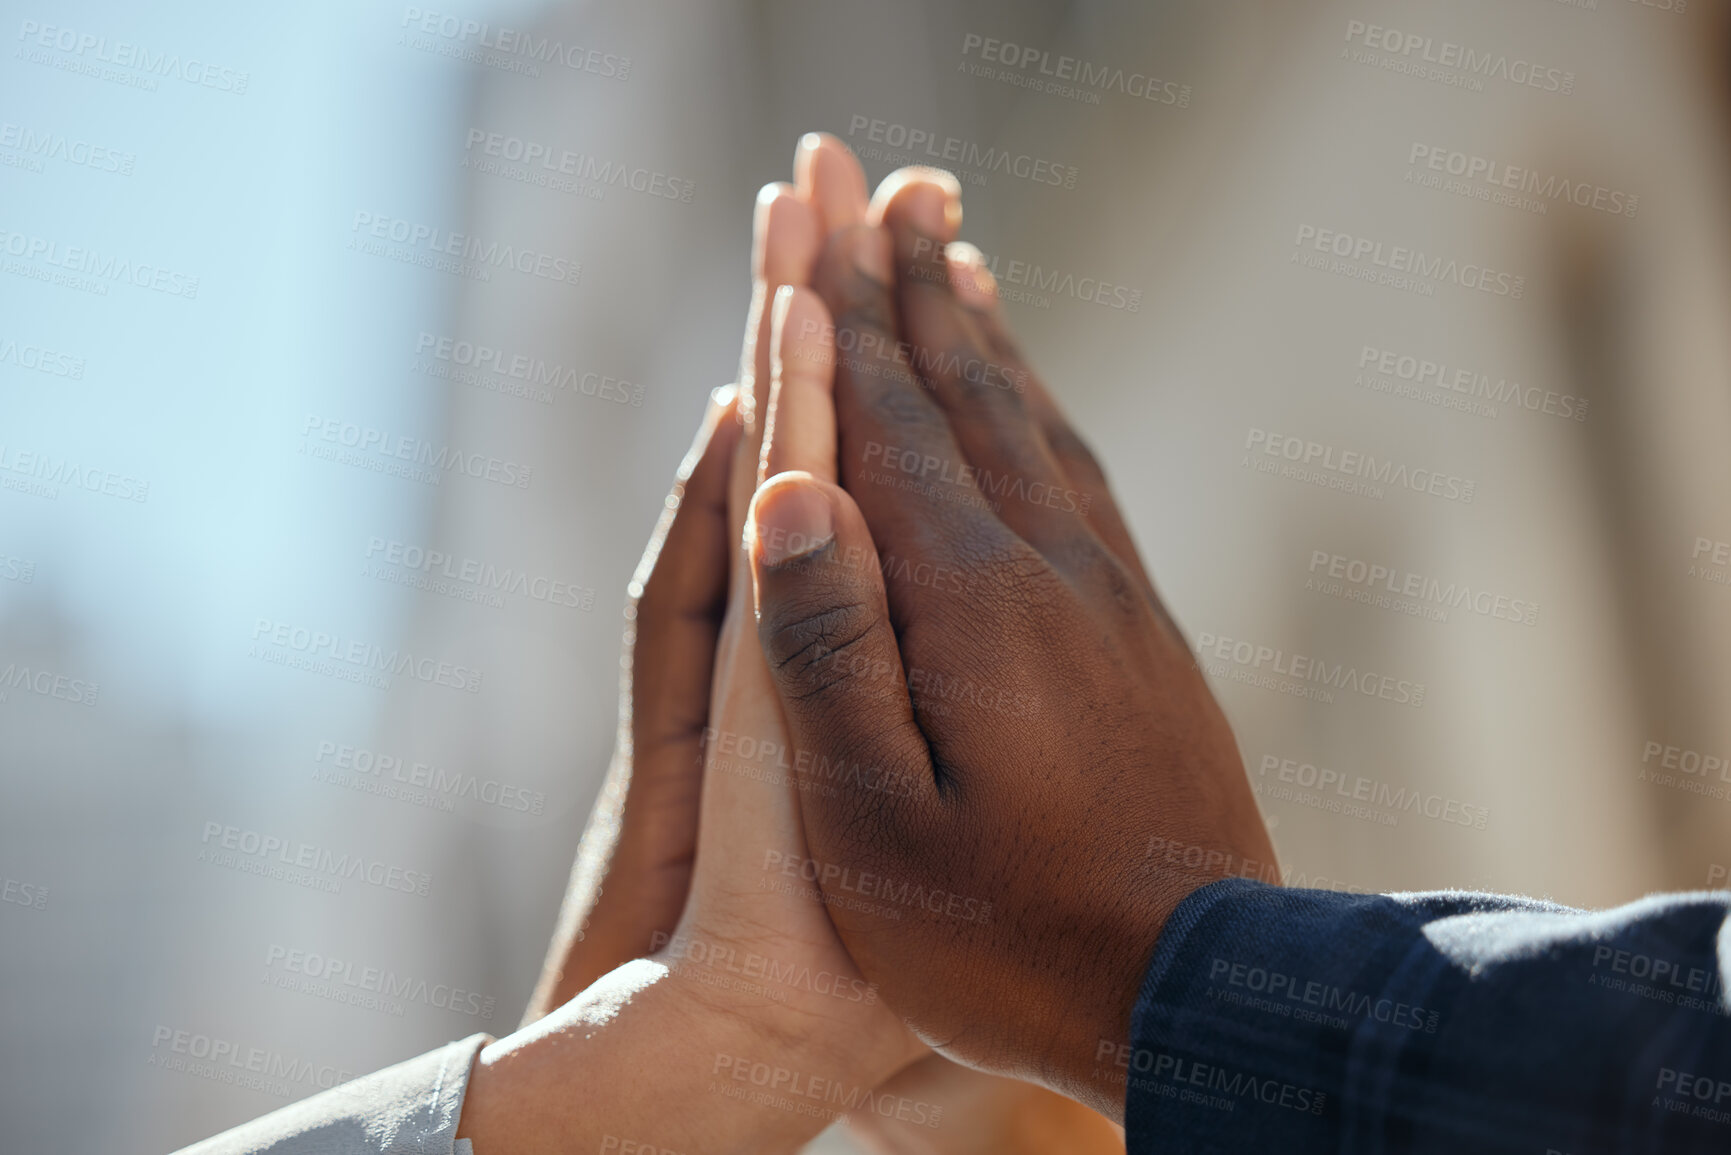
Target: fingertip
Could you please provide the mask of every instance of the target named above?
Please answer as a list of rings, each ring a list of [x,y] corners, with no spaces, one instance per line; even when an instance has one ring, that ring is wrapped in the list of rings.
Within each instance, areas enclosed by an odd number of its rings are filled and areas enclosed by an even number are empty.
[[[866,185],[863,169],[850,148],[836,137],[826,133],[812,132],[803,136],[796,152],[795,174],[798,185],[818,211],[820,236],[826,236],[864,220],[867,207]]]
[[[733,444],[739,435],[740,423],[737,419],[740,390],[736,384],[730,383],[711,390],[704,417],[695,440],[682,460],[675,479],[681,483],[690,481],[704,461],[725,461],[731,456]]]
[[[813,131],[809,131],[801,135],[796,145],[794,165],[794,181],[805,191],[809,193],[810,187],[811,167],[814,155],[822,146],[823,134]]]
[[[760,189],[754,213],[753,279],[771,285],[808,282],[818,252],[819,240],[816,211],[795,186],[782,182],[773,182]]]
[[[981,252],[976,246],[964,241],[954,241],[945,247],[945,255],[949,270],[949,281],[957,296],[965,305],[978,309],[993,309],[999,300],[996,281]]]
[[[962,222],[961,187],[956,177],[945,170],[923,166],[911,166],[895,171],[879,185],[872,198],[867,217],[872,223],[887,224],[893,229],[911,228],[923,237],[945,244],[956,237]]]
[[[801,192],[808,197],[812,197],[816,189],[819,159],[825,148],[826,135],[820,132],[813,131],[802,134],[796,146],[793,169],[794,181]]]
[[[692,525],[712,516],[717,527],[725,524],[729,471],[743,429],[736,416],[740,393],[737,385],[727,384],[710,391],[704,417],[676,473],[673,486],[664,499],[662,513],[627,588],[632,601],[643,597],[659,558],[667,548],[677,557],[683,551],[678,542],[692,540]],[[682,523],[687,527],[680,533],[675,533],[676,524]],[[725,540],[725,534],[718,531],[716,541]],[[721,566],[725,573],[725,550]],[[628,615],[636,611],[628,606]]]
[[[761,281],[763,277],[767,241],[772,209],[776,201],[784,197],[798,195],[793,186],[783,182],[770,182],[761,187],[754,201],[752,239],[751,274],[754,281]]]
[[[829,313],[820,296],[810,287],[787,285],[778,290],[774,308],[773,329],[773,349],[780,365],[828,367],[834,344],[834,332]]]
[[[729,383],[712,389],[710,396],[710,409],[712,420],[719,421],[721,416],[734,409],[737,404],[740,391],[737,383]]]
[[[780,473],[766,480],[753,495],[749,516],[752,557],[758,569],[776,569],[820,551],[834,541],[835,519],[829,488],[809,473],[795,470]]]

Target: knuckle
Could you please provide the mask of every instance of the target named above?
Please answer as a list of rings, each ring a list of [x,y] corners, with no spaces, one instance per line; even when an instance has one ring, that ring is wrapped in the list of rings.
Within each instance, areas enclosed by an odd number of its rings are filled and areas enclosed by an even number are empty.
[[[882,678],[893,669],[887,659],[875,653],[869,643],[883,620],[876,608],[862,601],[800,599],[776,606],[765,613],[759,629],[772,670],[796,699],[819,697],[843,684]]]
[[[824,734],[823,748],[829,752],[830,766],[841,768],[836,789],[806,792],[806,804],[822,811],[821,828],[810,831],[815,841],[861,868],[887,875],[901,873],[938,836],[941,819],[923,804],[932,780],[931,756],[916,733],[900,730],[887,733],[875,732],[871,740],[851,740],[843,733]]]
[[[1086,579],[1106,579],[1119,573],[1120,568],[1114,556],[1091,532],[1080,527],[1050,543],[1045,551],[1054,568],[1063,573]]]
[[[969,560],[969,568],[981,574],[987,598],[1045,599],[1041,595],[1055,596],[1064,584],[1043,554],[1019,539],[1012,539],[981,550]]]
[[[663,572],[663,567],[657,565],[642,586],[641,591],[631,603],[631,613],[640,633],[646,625],[656,625],[671,615],[672,590],[670,589],[671,581]]]
[[[891,345],[897,326],[895,303],[885,286],[877,284],[855,270],[836,279],[825,302],[831,309],[837,334],[851,333],[857,336],[868,334],[881,337]]]
[[[1088,474],[1090,479],[1102,478],[1104,474],[1097,457],[1085,440],[1064,422],[1055,420],[1044,427],[1046,439],[1055,456],[1068,465],[1079,467]]]
[[[1024,397],[1013,389],[1012,370],[998,361],[990,348],[984,346],[970,329],[956,322],[937,326],[927,325],[928,341],[914,347],[911,354],[921,374],[941,388],[952,392],[959,398],[987,402],[995,406],[1022,412]]]
[[[942,412],[923,394],[908,388],[888,388],[879,391],[870,401],[871,412],[886,431],[892,431],[902,438],[904,447],[915,448],[949,459],[957,455],[948,445],[949,425]]]

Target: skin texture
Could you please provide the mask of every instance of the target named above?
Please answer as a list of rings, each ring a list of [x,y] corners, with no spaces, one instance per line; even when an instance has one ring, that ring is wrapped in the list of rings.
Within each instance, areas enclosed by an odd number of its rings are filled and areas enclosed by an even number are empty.
[[[637,606],[648,639],[682,639],[677,631],[661,633],[663,614],[691,619],[685,656],[712,653],[713,674],[693,697],[677,656],[644,654],[642,694],[633,693],[631,713],[649,737],[670,733],[675,751],[695,737],[703,744],[693,844],[655,847],[683,786],[671,764],[650,796],[663,804],[632,810],[628,783],[618,813],[642,813],[647,862],[691,866],[676,925],[660,950],[610,971],[545,1017],[484,1049],[474,1069],[459,1129],[481,1152],[599,1150],[608,1138],[677,1151],[792,1151],[925,1051],[855,967],[838,939],[817,890],[768,869],[770,861],[806,861],[795,778],[733,761],[727,743],[703,738],[730,735],[735,749],[787,749],[786,727],[753,626],[751,571],[743,536],[747,507],[762,471],[795,468],[834,477],[835,437],[822,305],[809,290],[772,292],[780,259],[799,281],[816,251],[817,220],[806,198],[773,186],[759,201],[760,266],[745,358],[754,370],[731,407],[716,399],[681,487]],[[631,944],[676,901],[669,885],[661,908],[637,914],[584,897],[600,941]],[[711,648],[714,585],[688,577],[690,567],[721,573],[725,604]],[[654,878],[618,888],[631,897],[657,893]],[[656,700],[662,684],[687,692],[676,703]],[[766,417],[774,407],[786,416],[770,439]],[[719,432],[738,414],[732,444]],[[654,670],[675,675],[670,683],[648,681]],[[599,966],[578,957],[566,973]],[[635,827],[620,832],[620,844],[640,836]]]
[[[712,414],[684,464],[632,584],[621,692],[620,730],[614,760],[584,836],[549,959],[524,1023],[544,1017],[616,967],[663,949],[711,980],[760,965],[744,957],[710,956],[718,945],[712,930],[680,928],[696,858],[704,774],[704,738],[711,730],[711,669],[725,682],[715,660],[729,608],[730,563],[749,649],[755,652],[745,555],[736,550],[751,492],[763,478],[795,468],[834,481],[836,434],[829,316],[815,293],[790,289],[808,281],[819,238],[863,223],[868,208],[864,177],[851,153],[832,138],[812,134],[801,140],[795,159],[796,184],[767,186],[756,210],[752,305],[742,357],[742,381],[768,384],[747,390],[743,413],[718,393],[723,416]],[[971,1071],[928,1053],[877,1089],[884,1102],[927,1104],[922,1116],[946,1121],[939,1128],[875,1111],[855,1111],[848,1119],[857,1136],[874,1152],[1047,1152],[1060,1137],[1063,1149],[1077,1153],[1122,1151],[1121,1134],[1099,1115],[1042,1087]],[[773,741],[780,730],[778,702],[763,667],[754,692],[777,711],[752,738]],[[738,759],[739,734],[728,729],[731,767],[773,768],[778,758]],[[742,661],[729,634],[730,669]],[[758,961],[774,952],[750,951]]]
[[[723,624],[742,513],[729,522],[728,505],[741,466],[735,457],[761,454],[761,436],[743,450],[741,434],[755,419],[758,381],[771,382],[772,295],[781,285],[806,283],[816,251],[818,220],[810,209],[811,189],[772,183],[760,193],[754,215],[752,291],[741,357],[740,388],[733,392],[711,463],[698,478],[699,448],[688,454],[630,587],[621,680],[620,721],[613,761],[584,833],[545,969],[523,1020],[531,1023],[578,994],[604,973],[663,946],[678,923],[689,892],[697,842],[704,750],[717,648]],[[800,147],[801,158],[816,148],[816,140]]]
[[[782,1000],[765,999],[760,989],[702,982],[703,971],[690,969],[688,953],[664,951],[658,958],[638,958],[611,971],[544,1017],[484,1049],[473,1071],[458,1131],[484,1153],[601,1150],[609,1138],[676,1151],[766,1152],[795,1150],[825,1125],[823,1115],[796,1113],[746,1097],[764,1085],[734,1076],[757,1067],[784,1092],[790,1082],[870,1088],[904,1065],[918,1049],[883,1005],[821,1004],[797,990]],[[697,848],[692,868],[699,883],[683,899],[682,934],[723,958],[759,952],[797,967],[844,968],[838,979],[859,983],[818,902],[800,896],[769,895],[737,883],[750,860],[740,846],[803,846],[792,799],[773,791],[727,788],[734,780],[720,774],[724,787],[703,792],[698,822],[725,808],[725,834]],[[660,555],[671,564],[696,557],[686,548],[718,542],[723,566],[734,541],[728,530],[727,492],[744,431],[736,423],[731,395],[713,402]],[[718,681],[722,724],[746,725]]]
[[[796,745],[832,760],[874,768],[911,789],[800,793],[806,833],[834,921],[851,955],[929,1045],[967,1064],[1044,1083],[1120,1119],[1124,1073],[1108,1058],[1128,1037],[1129,1010],[1164,922],[1190,891],[1247,863],[1275,861],[1231,731],[1145,571],[1097,464],[1015,348],[981,269],[946,248],[961,220],[956,183],[947,173],[905,169],[881,185],[863,226],[830,237],[814,279],[838,326],[837,400],[842,487],[806,477],[777,479],[756,495],[757,529],[825,543],[796,556],[756,553],[759,631]]]

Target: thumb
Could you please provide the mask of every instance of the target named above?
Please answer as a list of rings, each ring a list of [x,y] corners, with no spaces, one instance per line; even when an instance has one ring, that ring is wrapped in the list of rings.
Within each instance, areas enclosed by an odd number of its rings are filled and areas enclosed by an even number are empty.
[[[800,761],[801,795],[814,848],[867,812],[894,823],[900,809],[903,829],[923,804],[938,800],[930,748],[917,723],[888,607],[876,549],[862,513],[844,489],[803,472],[784,472],[766,481],[755,493],[750,510],[751,555],[759,636]]]

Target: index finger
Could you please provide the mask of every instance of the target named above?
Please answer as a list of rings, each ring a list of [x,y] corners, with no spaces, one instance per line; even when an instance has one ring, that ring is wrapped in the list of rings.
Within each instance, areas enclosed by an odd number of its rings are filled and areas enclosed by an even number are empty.
[[[819,260],[813,282],[834,319],[836,413],[839,432],[838,465],[840,480],[865,515],[880,554],[905,565],[886,565],[886,587],[898,634],[918,626],[932,603],[905,573],[927,564],[964,572],[984,571],[993,563],[1031,550],[998,520],[979,491],[943,411],[925,391],[912,363],[914,352],[901,341],[893,293],[890,237],[880,226],[860,225],[833,235]]]

